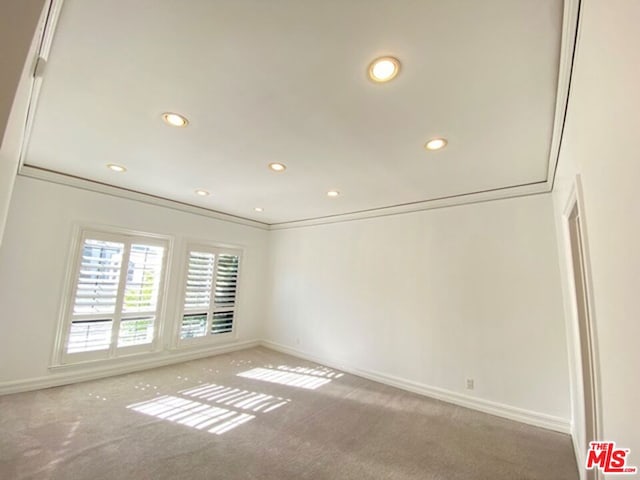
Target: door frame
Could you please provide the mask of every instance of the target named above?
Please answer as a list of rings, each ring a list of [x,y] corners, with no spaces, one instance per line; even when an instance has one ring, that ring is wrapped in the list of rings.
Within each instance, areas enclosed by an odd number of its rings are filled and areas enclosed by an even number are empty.
[[[586,328],[589,338],[585,340],[589,349],[592,386],[592,398],[593,412],[584,411],[584,417],[580,419],[587,444],[583,445],[576,445],[575,429],[573,437],[580,478],[594,478],[598,480],[603,479],[602,475],[598,469],[591,470],[595,473],[589,476],[585,468],[586,455],[588,444],[586,422],[590,415],[593,422],[594,440],[602,440],[602,405],[599,361],[598,338],[593,297],[593,289],[583,193],[581,178],[578,173],[571,188],[563,212],[562,221],[565,257],[565,269],[567,276],[570,311],[571,339],[573,350],[573,356],[574,372],[578,383],[577,400],[584,406],[587,393],[584,387],[585,383],[582,365],[582,341],[576,291],[575,274],[573,264],[573,250],[571,240],[571,216],[576,209],[579,219],[577,229],[582,256],[581,261],[586,312]]]

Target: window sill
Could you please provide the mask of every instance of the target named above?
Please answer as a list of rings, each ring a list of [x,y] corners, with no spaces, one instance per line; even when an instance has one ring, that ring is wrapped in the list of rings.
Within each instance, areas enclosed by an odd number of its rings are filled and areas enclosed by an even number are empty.
[[[155,350],[153,351],[149,351],[132,353],[111,358],[103,358],[89,359],[51,364],[48,368],[51,372],[88,368],[86,367],[105,366],[117,366],[124,364],[132,363],[132,359],[135,363],[139,363],[148,361],[153,361],[163,356],[163,350]]]
[[[231,332],[214,335],[181,340],[178,340],[172,350],[183,350],[201,348],[206,348],[209,346],[214,346],[237,341],[238,337],[237,332],[233,331]]]
[[[235,335],[218,341],[184,345],[151,352],[139,353],[108,359],[98,359],[79,362],[60,364],[53,364],[48,367],[49,372],[59,374],[89,371],[105,375],[114,375],[172,364],[182,361],[187,361],[213,355],[257,346],[260,342],[256,340],[239,341]]]

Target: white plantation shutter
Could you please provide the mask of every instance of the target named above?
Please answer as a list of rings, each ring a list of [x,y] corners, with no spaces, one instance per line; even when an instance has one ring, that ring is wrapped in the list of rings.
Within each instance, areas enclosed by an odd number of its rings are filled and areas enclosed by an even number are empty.
[[[125,244],[98,240],[86,239],[82,248],[80,268],[78,277],[74,307],[74,313],[78,314],[89,313],[113,313],[115,310],[119,279]]]
[[[132,244],[129,259],[129,268],[127,274],[127,279],[125,289],[124,305],[123,312],[132,312],[155,311],[158,299],[164,250],[162,247]]]
[[[153,339],[155,316],[146,316],[148,317],[123,318],[120,323],[117,347],[122,347],[140,345],[151,343]]]
[[[209,309],[212,290],[215,261],[215,254],[210,252],[197,252],[193,251],[189,252],[188,267],[185,298],[184,305],[185,309]]]
[[[147,344],[153,341],[155,318],[160,290],[160,284],[164,255],[164,247],[132,243],[130,250],[127,275],[124,293],[123,314],[120,324],[118,339],[118,347],[130,346]],[[141,312],[148,315],[141,316]]]
[[[239,255],[221,254],[218,257],[216,272],[215,299],[216,311],[214,312],[211,327],[211,334],[227,333],[232,331],[233,327],[234,313],[238,276]]]
[[[184,314],[183,317],[181,326],[180,337],[181,340],[191,338],[195,338],[205,336],[207,331],[207,326],[208,312],[204,312],[206,313]]]
[[[113,317],[116,307],[118,289],[125,244],[93,239],[86,239],[82,247],[73,311],[66,351],[72,353],[105,350],[109,348],[111,343]]]
[[[183,309],[179,335],[179,340],[202,339],[215,335],[232,332],[234,327],[235,309],[238,281],[238,272],[240,253],[212,247],[194,246],[188,249]]]
[[[117,355],[118,348],[149,345],[153,343],[155,322],[158,315],[163,277],[165,242],[153,238],[148,241],[144,238],[95,232],[83,232],[80,250],[64,353],[90,358],[104,358]]]
[[[184,303],[184,312],[182,320],[180,335],[180,339],[195,338],[207,335],[207,324],[211,301],[215,264],[215,254],[212,252],[190,251],[188,255],[188,261]]]
[[[231,332],[233,327],[233,322],[234,312],[229,310],[229,311],[214,312],[212,321],[211,330],[211,334],[217,334]]]
[[[216,273],[215,301],[216,305],[234,305],[236,293],[238,273],[238,266],[239,258],[237,255],[221,254],[218,257]]]
[[[108,349],[111,343],[112,323],[112,319],[81,320],[72,321],[67,348],[67,353],[74,353],[95,351]]]

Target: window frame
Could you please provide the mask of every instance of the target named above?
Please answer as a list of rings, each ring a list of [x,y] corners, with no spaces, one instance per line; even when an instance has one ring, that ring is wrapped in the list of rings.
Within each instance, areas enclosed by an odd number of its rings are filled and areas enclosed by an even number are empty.
[[[167,302],[173,240],[170,236],[112,227],[96,227],[77,224],[74,228],[70,252],[67,258],[68,262],[57,333],[52,356],[51,367],[92,362],[103,362],[129,356],[147,354],[161,350]],[[67,349],[72,323],[74,319],[74,305],[84,244],[87,239],[120,243],[124,244],[123,257],[120,269],[118,291],[120,309],[115,308],[113,313],[104,314],[112,320],[111,343],[107,349],[95,351],[68,353]],[[140,244],[164,248],[156,309],[152,312],[124,312],[122,300],[126,287],[128,272],[128,263],[132,244]],[[154,318],[152,341],[147,344],[118,347],[119,326],[122,320],[152,314]],[[84,315],[75,315],[76,319]]]
[[[179,295],[177,299],[175,322],[175,327],[173,335],[173,346],[177,349],[201,346],[232,341],[238,338],[239,307],[244,251],[242,247],[212,243],[208,243],[196,241],[187,241],[182,253],[183,264],[180,279]],[[185,309],[185,303],[187,288],[187,281],[189,270],[189,261],[190,253],[194,252],[211,253],[215,255],[213,275],[213,281],[211,289],[210,304],[207,310],[206,334],[204,336],[181,339],[182,324],[184,315],[198,313],[198,309]],[[233,306],[215,306],[215,280],[217,275],[218,257],[222,254],[238,256],[238,262],[235,299]],[[233,320],[231,332],[215,334],[210,334],[213,313],[217,311],[229,311],[233,311]]]

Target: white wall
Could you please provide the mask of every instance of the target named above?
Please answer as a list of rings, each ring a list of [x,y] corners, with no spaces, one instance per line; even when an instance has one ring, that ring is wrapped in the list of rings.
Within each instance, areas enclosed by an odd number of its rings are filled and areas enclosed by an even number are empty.
[[[388,375],[453,392],[568,420],[569,416],[568,367],[551,195],[547,194],[343,223],[275,231],[270,233],[270,302],[266,333],[268,340],[359,369]],[[465,378],[475,378],[475,391],[465,390]]]
[[[263,338],[320,358],[458,395],[548,417],[559,425],[569,418],[568,367],[551,196],[539,195],[351,222],[269,232],[259,229],[30,178],[18,177],[11,206],[4,244],[0,248],[0,385],[51,377],[49,367],[74,227],[77,223],[120,227],[175,236],[175,255],[169,291],[179,292],[179,257],[187,237],[246,246],[241,282],[239,341]],[[176,293],[169,296],[166,322],[175,321]],[[465,390],[465,378],[475,379],[475,391]]]
[[[177,293],[183,290],[179,284],[180,257],[185,248],[185,238],[243,246],[245,250],[241,269],[237,326],[239,334],[238,341],[253,340],[260,338],[265,298],[265,284],[267,261],[267,231],[129,200],[18,176],[14,189],[4,242],[0,249],[0,384],[17,380],[26,380],[47,376],[61,303],[61,298],[75,223],[129,228],[138,231],[173,235],[175,240],[174,259],[170,279],[166,321],[175,321]]]
[[[588,0],[584,2],[568,113],[554,195],[558,225],[563,226],[561,215],[576,174],[580,174],[583,187],[584,210],[582,214],[588,247],[599,361],[603,407],[602,411],[603,429],[601,440],[615,440],[620,445],[631,449],[630,464],[640,467],[640,346],[640,305],[638,301],[640,282],[640,210],[638,200],[640,176],[640,52],[640,3],[636,0]],[[570,306],[571,297],[567,294],[567,309],[574,367],[572,373],[574,390],[579,394],[577,355],[574,320]],[[574,413],[579,441],[583,442],[581,398],[574,397]],[[568,275],[563,238],[560,245],[565,291],[571,293],[566,282]]]

